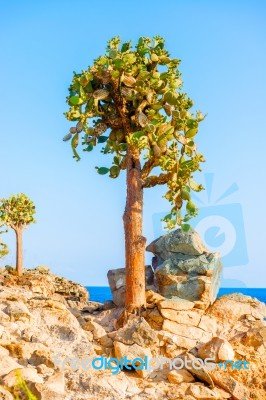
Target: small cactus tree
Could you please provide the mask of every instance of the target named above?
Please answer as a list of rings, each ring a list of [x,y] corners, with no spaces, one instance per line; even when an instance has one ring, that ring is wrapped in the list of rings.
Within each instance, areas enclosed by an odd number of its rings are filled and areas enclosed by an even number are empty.
[[[170,229],[178,224],[185,230],[190,228],[186,221],[197,214],[197,209],[191,200],[190,191],[199,191],[204,188],[193,180],[193,173],[200,169],[200,164],[205,158],[198,152],[195,140],[199,125],[204,118],[201,112],[194,114],[190,111],[193,104],[190,98],[181,91],[182,83],[178,67],[180,60],[171,58],[164,45],[164,40],[158,36],[152,39],[144,37],[140,38],[134,50],[130,42],[122,43],[117,36],[108,42],[106,54],[95,60],[93,65],[80,73],[74,73],[67,100],[70,108],[65,114],[67,119],[76,123],[63,140],[71,140],[74,158],[80,159],[77,149],[80,133],[84,132],[82,145],[85,152],[90,152],[99,144],[103,144],[102,153],[114,155],[111,167],[95,167],[100,175],[109,174],[110,178],[117,178],[124,169],[127,174],[127,196],[124,218],[126,258],[126,310],[130,312],[145,306],[145,263],[144,259],[146,239],[142,235],[143,201],[143,189],[161,185],[167,185],[166,199],[171,202],[171,211],[164,219]],[[183,206],[186,210],[185,215],[180,214]]]
[[[4,256],[8,254],[8,248],[6,244],[0,239],[0,259],[4,257]],[[5,231],[1,231],[2,225],[0,222],[0,234],[1,234]]]
[[[22,193],[17,195],[12,195],[7,199],[0,199],[0,221],[6,225],[11,227],[15,231],[16,237],[16,269],[18,276],[21,276],[23,272],[23,251],[22,234],[24,230],[28,227],[28,225],[35,222],[34,217],[35,211],[35,207],[33,203],[25,194]]]

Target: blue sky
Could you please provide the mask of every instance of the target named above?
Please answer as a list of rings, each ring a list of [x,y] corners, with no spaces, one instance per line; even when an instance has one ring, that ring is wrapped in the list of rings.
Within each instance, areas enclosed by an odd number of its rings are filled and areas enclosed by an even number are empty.
[[[88,285],[107,285],[107,269],[124,267],[124,250],[122,216],[125,200],[125,175],[114,181],[97,175],[94,165],[105,165],[105,159],[97,152],[85,153],[79,163],[73,160],[69,144],[62,143],[62,138],[68,131],[70,125],[63,115],[67,108],[65,100],[73,71],[84,69],[104,50],[108,39],[119,34],[123,40],[136,39],[140,36],[160,35],[165,37],[167,46],[173,57],[180,58],[184,88],[194,101],[195,107],[208,115],[198,136],[198,147],[207,159],[200,180],[204,183],[205,177],[210,191],[210,176],[214,177],[211,198],[207,201],[207,191],[201,196],[202,215],[215,216],[216,225],[208,230],[205,240],[218,248],[225,239],[238,243],[238,251],[233,249],[224,269],[223,286],[266,287],[266,278],[264,261],[265,229],[264,200],[266,196],[265,183],[266,27],[266,3],[262,1],[173,1],[161,2],[137,0],[133,3],[121,1],[15,1],[1,2],[0,9],[1,22],[0,29],[1,60],[0,69],[1,91],[0,101],[1,117],[0,167],[1,171],[1,198],[23,191],[32,198],[37,208],[37,224],[29,227],[24,236],[25,266],[48,265],[56,273]],[[160,214],[168,211],[168,203],[162,198],[163,188],[147,189],[145,196],[144,233],[149,243],[160,231]],[[10,232],[5,237],[11,251],[1,264],[14,264],[15,258],[14,233]],[[239,190],[213,204],[235,182]],[[147,264],[151,259],[147,253]]]

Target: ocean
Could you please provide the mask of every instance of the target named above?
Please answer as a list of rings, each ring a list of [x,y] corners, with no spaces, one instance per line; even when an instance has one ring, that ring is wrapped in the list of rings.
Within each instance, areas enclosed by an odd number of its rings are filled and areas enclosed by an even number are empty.
[[[218,297],[219,297],[225,294],[236,293],[241,293],[249,296],[254,297],[263,302],[266,303],[266,289],[264,288],[222,288],[219,290]],[[90,286],[86,287],[90,294],[90,300],[103,303],[104,301],[113,299],[112,298],[111,291],[109,287],[107,286]]]

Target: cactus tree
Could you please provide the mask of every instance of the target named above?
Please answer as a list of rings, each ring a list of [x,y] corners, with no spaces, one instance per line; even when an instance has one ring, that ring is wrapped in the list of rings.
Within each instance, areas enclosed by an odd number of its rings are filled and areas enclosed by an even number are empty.
[[[140,309],[145,303],[145,239],[142,234],[143,200],[143,189],[161,185],[167,185],[165,197],[171,202],[171,212],[163,219],[171,230],[178,224],[185,230],[190,228],[186,222],[198,212],[190,197],[190,191],[199,191],[204,188],[195,182],[192,176],[195,171],[200,170],[200,163],[205,159],[197,150],[195,139],[199,124],[204,118],[200,111],[193,113],[189,111],[193,105],[191,99],[181,90],[182,82],[178,68],[180,60],[171,57],[165,49],[164,40],[158,36],[152,38],[140,37],[134,49],[130,42],[122,43],[118,36],[109,41],[105,54],[94,61],[93,65],[80,73],[74,73],[67,100],[70,108],[65,114],[67,119],[75,123],[63,140],[70,140],[73,151],[73,157],[79,160],[78,148],[80,132],[84,133],[82,143],[84,152],[91,152],[98,144],[102,145],[101,153],[113,156],[112,166],[95,168],[100,175],[109,174],[109,178],[117,178],[124,169],[126,171],[127,191],[126,205],[123,218],[124,222],[126,259],[126,310],[130,312]]]
[[[1,240],[1,237],[0,240],[0,259],[8,254],[8,248],[6,244]],[[6,231],[1,231],[1,229],[3,225],[0,221],[0,234],[1,234]]]
[[[15,231],[16,237],[16,269],[18,276],[21,276],[23,272],[23,253],[22,234],[24,230],[28,227],[28,225],[34,222],[35,207],[33,203],[25,194],[22,193],[17,195],[12,195],[7,199],[0,199],[0,221],[6,225],[11,227]]]

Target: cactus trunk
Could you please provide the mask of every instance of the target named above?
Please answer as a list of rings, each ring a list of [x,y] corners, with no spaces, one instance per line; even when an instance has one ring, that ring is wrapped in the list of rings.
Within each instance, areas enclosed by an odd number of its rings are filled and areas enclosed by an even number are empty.
[[[128,149],[127,174],[127,195],[126,206],[123,218],[124,222],[125,238],[126,270],[126,289],[125,310],[128,312],[135,312],[141,309],[146,304],[145,297],[145,246],[146,240],[142,235],[143,203],[143,191],[141,177],[140,157],[138,149]]]
[[[17,274],[18,276],[22,276],[23,270],[23,253],[22,234],[22,229],[19,228],[15,230],[16,236],[16,268]]]

